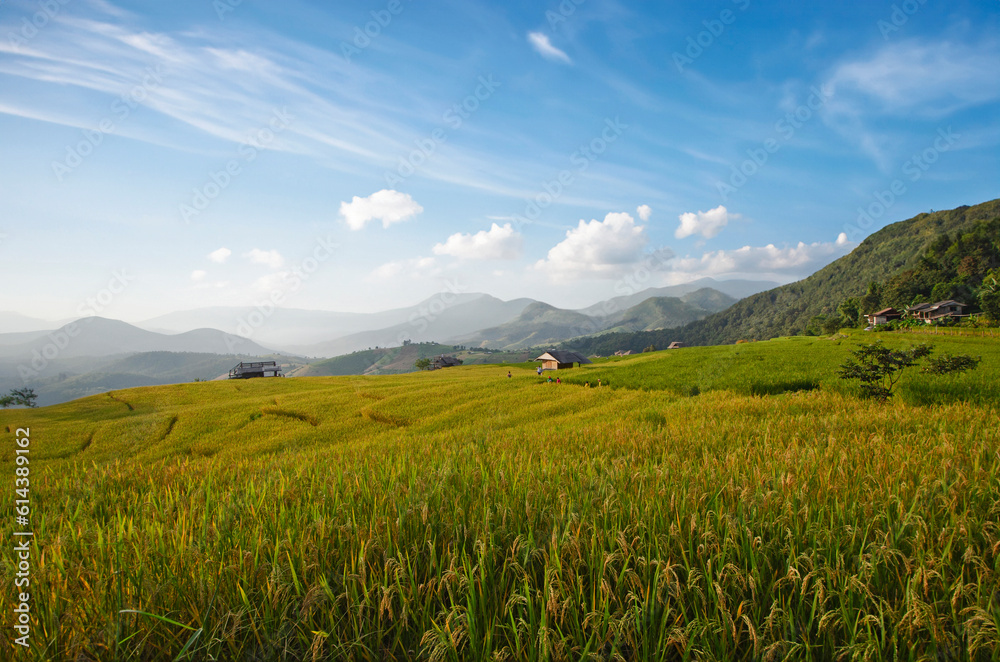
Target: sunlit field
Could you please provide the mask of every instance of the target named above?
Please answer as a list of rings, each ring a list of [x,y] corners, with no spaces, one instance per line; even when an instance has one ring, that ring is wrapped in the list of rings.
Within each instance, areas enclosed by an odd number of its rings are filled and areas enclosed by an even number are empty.
[[[863,400],[834,370],[868,334],[836,338],[803,338],[645,354],[560,372],[563,384],[547,384],[531,366],[467,366],[411,375],[226,381],[118,391],[45,409],[0,411],[0,429],[10,450],[16,428],[31,427],[33,656],[40,660],[995,660],[1000,646],[1000,349],[994,339],[878,334],[887,343],[935,342],[939,352],[963,352],[984,357],[978,370],[961,376],[929,377],[911,369],[887,406]],[[0,604],[5,632],[12,632],[14,560],[5,553]],[[4,453],[3,472],[13,476],[13,453]]]

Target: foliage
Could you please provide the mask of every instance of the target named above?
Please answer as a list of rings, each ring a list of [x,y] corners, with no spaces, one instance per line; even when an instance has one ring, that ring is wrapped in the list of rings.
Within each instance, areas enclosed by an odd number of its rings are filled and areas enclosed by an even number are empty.
[[[966,371],[976,369],[981,362],[981,357],[972,357],[968,355],[946,355],[938,357],[930,357],[927,365],[922,368],[922,372],[938,375],[953,373],[962,373]]]
[[[867,396],[878,400],[885,401],[892,397],[894,388],[902,376],[904,370],[917,364],[919,360],[930,356],[934,346],[922,344],[906,349],[890,349],[881,340],[862,346],[853,352],[853,357],[840,366],[838,374],[843,380],[858,380],[863,393]],[[982,358],[974,358],[968,355],[946,355],[939,357],[931,357],[922,369],[924,373],[938,375],[963,372],[974,369],[980,364]]]
[[[37,407],[37,400],[38,396],[35,392],[33,388],[27,387],[17,389],[12,389],[8,395],[0,397],[0,408],[7,408],[11,406],[18,405],[33,408]]]
[[[428,358],[419,358],[414,364],[415,368],[419,370],[424,370],[430,367],[432,361]]]

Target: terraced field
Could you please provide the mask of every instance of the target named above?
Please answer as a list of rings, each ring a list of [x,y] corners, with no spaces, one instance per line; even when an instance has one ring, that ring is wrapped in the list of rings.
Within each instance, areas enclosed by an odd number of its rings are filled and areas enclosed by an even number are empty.
[[[863,335],[832,339],[798,339],[653,353],[567,371],[562,385],[540,381],[531,365],[463,367],[410,375],[210,382],[119,391],[45,409],[0,411],[4,471],[13,490],[15,429],[31,427],[33,648],[19,657],[49,660],[526,660],[836,660],[992,660],[1000,646],[1000,419],[997,402],[1000,350],[990,339],[935,338],[939,350],[983,355],[979,370],[956,378],[909,374],[888,406],[864,401],[833,373]],[[14,560],[5,553],[0,580],[3,631],[12,633]],[[888,342],[903,344],[928,339],[881,333]]]

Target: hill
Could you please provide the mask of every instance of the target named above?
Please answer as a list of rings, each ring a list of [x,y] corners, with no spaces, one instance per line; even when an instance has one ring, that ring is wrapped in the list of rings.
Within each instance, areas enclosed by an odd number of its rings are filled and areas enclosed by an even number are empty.
[[[418,370],[415,366],[416,361],[423,358],[431,358],[444,354],[459,358],[467,365],[522,362],[535,358],[531,352],[511,352],[491,351],[434,343],[412,343],[400,347],[382,348],[358,351],[353,353],[311,363],[292,373],[293,376],[311,376],[381,375],[411,373]]]
[[[96,317],[87,317],[68,324],[50,333],[19,343],[7,344],[0,342],[0,358],[30,360],[37,353],[47,359],[55,358],[98,357],[140,352],[152,352],[156,351],[259,355],[273,352],[248,339],[236,337],[214,329],[197,329],[174,335],[170,335],[148,331],[122,321]]]
[[[573,348],[592,354],[608,354],[620,349],[640,350],[649,345],[661,348],[676,340],[699,345],[725,344],[742,340],[758,340],[803,333],[817,316],[839,315],[838,307],[849,298],[865,296],[871,283],[892,283],[893,277],[907,278],[906,273],[915,274],[931,252],[943,243],[954,252],[962,252],[962,242],[952,242],[952,238],[968,235],[993,235],[993,249],[985,248],[979,240],[968,255],[958,256],[963,259],[974,253],[980,257],[966,277],[970,284],[981,282],[984,269],[995,267],[1000,232],[976,230],[1000,218],[1000,199],[970,207],[965,206],[952,210],[921,214],[908,220],[891,224],[872,234],[850,253],[803,280],[744,298],[724,311],[668,332],[619,333],[573,341]],[[909,290],[908,295],[932,297],[934,284],[928,281],[924,291]],[[870,305],[878,306],[884,303],[881,297],[876,297]],[[940,278],[952,278],[949,273],[941,272]],[[956,273],[965,267],[955,266]],[[857,320],[844,320],[853,325]]]
[[[513,350],[549,345],[573,338],[603,332],[609,329],[630,331],[676,327],[732,305],[735,299],[715,290],[705,288],[689,292],[680,297],[639,297],[641,302],[625,310],[617,310],[614,304],[596,309],[604,315],[588,315],[578,311],[560,309],[541,302],[532,303],[515,319],[497,327],[482,330],[469,336],[458,339],[459,342],[474,346]],[[623,302],[630,299],[620,298],[609,302]]]

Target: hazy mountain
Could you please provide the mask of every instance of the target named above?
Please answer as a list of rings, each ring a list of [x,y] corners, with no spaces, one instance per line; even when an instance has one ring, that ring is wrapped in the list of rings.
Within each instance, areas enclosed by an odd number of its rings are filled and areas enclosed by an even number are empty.
[[[43,320],[19,314],[14,312],[0,311],[0,335],[6,335],[16,333],[21,333],[42,331],[54,329],[60,325],[51,321]]]
[[[712,313],[723,310],[735,303],[736,299],[709,288],[705,288],[679,298],[669,297],[660,297],[648,299],[627,310],[615,324],[612,330],[619,331],[639,331],[675,328],[703,318]]]
[[[384,328],[369,330],[309,346],[294,345],[287,348],[305,356],[336,356],[370,348],[400,346],[405,339],[414,342],[450,342],[455,338],[466,336],[482,329],[502,324],[515,318],[530,305],[534,303],[531,299],[519,299],[504,301],[488,295],[479,294],[470,299],[445,293],[432,298],[409,310],[409,316],[401,323]]]
[[[666,297],[683,297],[696,291],[708,288],[726,295],[736,300],[777,287],[779,283],[770,281],[726,280],[720,281],[710,278],[704,278],[684,284],[655,288],[649,288],[633,294],[615,297],[576,311],[587,315],[602,317],[620,313],[648,299]]]
[[[121,321],[89,316],[27,342],[15,344],[0,343],[0,357],[27,360],[38,354],[49,361],[56,358],[94,357],[152,351],[195,352],[218,354],[269,354],[273,352],[249,340],[234,337],[214,329],[198,329],[175,335],[168,335],[147,331]]]
[[[449,293],[445,292],[412,306],[371,313],[357,313],[287,308],[277,308],[265,315],[253,307],[217,307],[175,312],[143,321],[137,326],[152,331],[171,333],[179,333],[195,328],[216,328],[231,334],[250,337],[257,342],[281,348],[304,348],[360,333],[398,327],[426,311],[463,305],[484,298],[497,300],[479,293]]]
[[[461,344],[509,350],[550,344],[581,336],[595,334],[611,328],[622,330],[639,330],[677,327],[728,307],[736,300],[724,294],[707,288],[685,294],[685,298],[667,297],[655,297],[646,299],[628,309],[604,316],[590,316],[578,311],[559,309],[541,302],[532,303],[515,319],[493,328],[484,329],[458,340]]]

